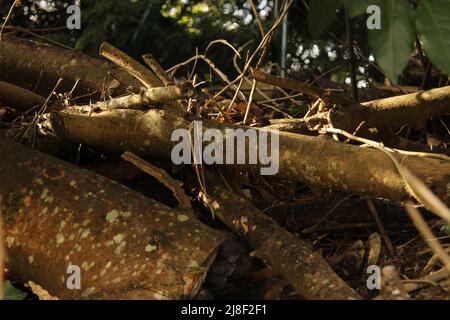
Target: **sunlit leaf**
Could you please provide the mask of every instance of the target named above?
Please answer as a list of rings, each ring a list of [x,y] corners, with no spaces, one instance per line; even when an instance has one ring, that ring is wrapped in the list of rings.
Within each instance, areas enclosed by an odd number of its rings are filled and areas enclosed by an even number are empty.
[[[440,69],[450,75],[450,0],[428,0],[426,1],[420,1],[417,9],[416,26],[423,44],[424,51],[433,63]]]
[[[409,61],[414,48],[415,32],[414,21],[415,13],[408,0],[390,0],[380,2],[381,14],[381,29],[369,30],[369,42],[376,60],[379,65],[385,72],[387,76],[392,82],[397,83],[399,77]]]

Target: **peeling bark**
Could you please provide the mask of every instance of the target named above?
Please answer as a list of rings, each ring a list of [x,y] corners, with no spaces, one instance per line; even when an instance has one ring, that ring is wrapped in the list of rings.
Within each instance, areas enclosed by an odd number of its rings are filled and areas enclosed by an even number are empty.
[[[63,299],[190,299],[197,293],[224,237],[219,231],[215,231],[196,220],[191,212],[172,209],[103,177],[1,138],[0,143],[2,158],[0,165],[0,196],[4,197],[2,208],[5,228],[7,256],[6,265],[20,280],[32,280],[53,294]],[[69,290],[66,285],[69,275],[66,270],[70,264],[81,267],[81,290]]]

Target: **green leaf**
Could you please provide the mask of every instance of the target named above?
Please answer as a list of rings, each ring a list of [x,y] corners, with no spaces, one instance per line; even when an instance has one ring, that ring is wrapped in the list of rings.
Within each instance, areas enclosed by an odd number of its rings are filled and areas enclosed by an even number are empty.
[[[309,107],[307,104],[303,104],[303,102],[300,106],[296,105],[289,108],[289,113],[290,115],[295,117],[301,115],[305,115],[309,109]]]
[[[343,0],[311,0],[309,4],[309,8],[308,21],[310,32],[313,38],[319,37],[333,22],[336,16],[336,11],[342,6]]]
[[[27,295],[27,293],[21,291],[12,286],[11,282],[9,281],[5,281],[4,286],[4,300],[23,300]]]
[[[381,15],[381,29],[369,30],[369,42],[376,60],[379,65],[385,72],[387,76],[393,83],[397,83],[399,77],[410,60],[411,54],[414,48],[415,34],[414,22],[415,14],[414,10],[407,0],[385,0],[380,3]]]
[[[446,224],[442,226],[440,230],[440,232],[446,234],[446,235],[450,235],[450,224]]]
[[[380,0],[344,0],[344,4],[347,10],[350,17],[354,17],[362,14],[367,12],[367,8],[371,5],[375,5],[376,4],[378,5]]]
[[[440,69],[450,75],[450,4],[449,0],[421,0],[417,9],[416,26],[423,44],[423,49],[432,62]]]

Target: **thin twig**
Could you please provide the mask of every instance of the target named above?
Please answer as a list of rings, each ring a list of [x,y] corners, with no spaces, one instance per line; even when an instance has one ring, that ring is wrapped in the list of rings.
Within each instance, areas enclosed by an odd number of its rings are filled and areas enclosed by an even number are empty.
[[[71,47],[59,42],[43,36],[24,28],[19,27],[15,27],[17,30],[18,31],[25,33],[44,41],[55,45],[71,51],[75,50],[75,49]]]
[[[261,67],[263,63],[269,54],[270,50],[270,46],[272,42],[276,32],[272,32],[269,36],[263,48],[263,51],[260,57],[256,66],[257,69]],[[280,23],[284,20],[287,13],[287,12],[284,13],[282,9],[279,14],[275,23],[279,22]],[[284,0],[280,8],[284,8],[287,4],[288,6],[287,0]]]
[[[242,72],[235,80],[233,80],[229,86],[238,82],[242,83],[242,79],[244,78],[251,66],[259,51],[264,47],[283,20],[294,0],[286,0],[283,8],[279,16],[272,27],[264,37],[252,55],[251,55],[246,63]],[[213,98],[216,98],[220,95],[218,94]],[[228,107],[231,108],[232,104]],[[224,90],[228,89],[226,87]]]
[[[227,109],[228,112],[235,104],[239,91],[240,93],[245,79],[245,76],[244,76],[240,78],[239,83],[237,87],[237,89]],[[247,63],[249,58],[247,53],[246,59],[246,63]],[[217,97],[217,94],[216,95]]]
[[[304,83],[291,79],[271,75],[267,73],[261,71],[257,69],[252,69],[253,77],[259,81],[264,83],[273,85],[281,88],[288,89],[303,93],[316,98],[319,98],[326,102],[331,104],[342,105],[346,105],[355,103],[351,100],[334,94],[332,94],[330,90],[326,90]]]
[[[366,197],[365,197],[369,210],[374,218],[385,243],[387,249],[390,256],[394,258],[395,252],[395,250],[393,245],[386,230],[383,225],[380,219],[377,211],[375,206],[373,202],[370,198]]]
[[[206,56],[208,51],[213,45],[218,44],[222,44],[232,49],[235,53],[236,54],[241,58],[239,53],[237,49],[231,44],[226,40],[224,39],[218,39],[211,41],[206,48],[204,54]]]
[[[359,102],[358,88],[357,86],[356,63],[354,48],[353,37],[351,27],[350,20],[347,9],[345,9],[345,19],[347,38],[348,44],[349,58],[350,62],[351,82],[353,95],[353,99],[357,102]]]
[[[421,233],[424,239],[430,248],[439,256],[439,260],[443,263],[447,271],[450,272],[450,258],[432,232],[418,210],[409,202],[405,207],[407,212],[411,218],[417,228]]]
[[[424,273],[430,273],[433,268],[439,260],[439,256],[438,254],[434,254],[430,259],[424,268]],[[450,248],[445,248],[445,252],[450,253]],[[441,236],[440,238],[436,238],[437,240],[441,240],[442,238]]]
[[[335,211],[344,203],[350,199],[354,194],[350,194],[345,197],[337,202],[328,212],[311,227],[306,228],[302,230],[302,233],[310,233],[314,232],[321,223],[322,223]]]
[[[280,106],[277,102],[277,99],[272,99],[264,92],[260,89],[261,88],[256,87],[256,92],[266,99],[263,103],[262,101],[261,104],[271,102],[275,104],[275,107],[269,106],[269,108],[271,108],[276,111],[282,113],[289,118],[293,118],[293,117],[286,113],[280,110]],[[280,88],[278,88],[279,90],[286,97],[280,98],[280,100],[287,99],[288,99],[293,103],[297,105],[301,106],[301,103],[300,103],[293,98],[296,96],[292,96]],[[237,62],[237,55],[235,55],[233,59],[233,64],[236,70],[239,74],[243,72],[242,71]],[[240,53],[246,46],[250,44],[253,40],[248,42],[239,48],[238,49],[238,53]],[[246,82],[251,85],[252,85],[252,80],[249,80],[248,77],[244,77]]]
[[[67,26],[54,27],[44,28],[24,28],[17,26],[5,26],[4,30],[9,30],[21,32],[24,30],[29,31],[35,33],[48,33],[52,32],[65,31],[67,30]]]
[[[244,120],[243,119],[243,124],[246,125],[247,123],[248,118],[250,111],[252,102],[254,95],[255,90],[257,85],[257,82],[254,78],[253,81],[252,86],[250,94],[249,99],[245,113]]]
[[[261,33],[262,38],[264,38],[265,34],[265,32],[264,27],[260,18],[260,16],[256,6],[253,0],[249,0],[247,1],[252,10]]]
[[[410,156],[415,156],[432,158],[446,161],[450,161],[450,157],[445,155],[424,152],[420,152],[408,151],[399,149],[391,148],[385,146],[381,143],[371,140],[359,137],[351,134],[343,130],[335,128],[328,128],[324,130],[326,132],[340,134],[348,138],[365,144],[371,147],[376,148],[382,148],[388,151]]]
[[[24,138],[25,138],[30,128],[36,125],[40,116],[45,113],[48,104],[51,98],[54,94],[62,82],[64,78],[59,78],[55,86],[38,112],[34,116],[32,121],[28,124],[23,133],[21,139],[20,137],[19,143],[22,143],[23,139]]]
[[[194,61],[199,60],[199,59],[205,62],[217,75],[223,82],[227,84],[227,88],[229,88],[228,85],[232,85],[235,90],[238,90],[238,87],[232,84],[232,83],[229,79],[226,74],[221,71],[214,63],[213,61],[203,55],[196,55],[174,66],[167,70],[165,71],[168,73],[172,75],[176,72],[179,68],[189,64]],[[245,95],[243,93],[239,93],[241,94],[241,98],[245,99]]]
[[[433,213],[450,223],[450,210],[425,184],[400,163],[409,155],[424,156],[441,159],[449,161],[450,157],[444,156],[445,155],[423,153],[417,152],[412,152],[388,148],[381,144],[381,143],[355,136],[343,130],[334,128],[329,128],[324,131],[331,133],[343,135],[350,139],[361,142],[370,147],[380,150],[388,156],[395,166],[399,174],[405,183],[406,190],[410,195],[411,197],[415,199]],[[403,154],[405,155],[400,162],[394,155],[396,153]]]
[[[0,30],[0,41],[2,40],[2,36],[4,29],[6,25],[10,19],[14,9],[16,6],[16,5],[20,3],[18,0],[15,0],[11,6],[6,17],[4,22]]]
[[[195,132],[195,124],[193,120],[190,124],[189,131],[191,146],[191,151],[193,155],[194,159],[194,167],[199,184],[201,188],[201,190],[205,195],[209,195],[208,194],[206,186],[206,182],[204,173],[204,169],[200,159],[197,158],[198,154],[196,149],[194,148],[198,147],[198,143],[196,143],[195,139],[199,138],[194,134]]]

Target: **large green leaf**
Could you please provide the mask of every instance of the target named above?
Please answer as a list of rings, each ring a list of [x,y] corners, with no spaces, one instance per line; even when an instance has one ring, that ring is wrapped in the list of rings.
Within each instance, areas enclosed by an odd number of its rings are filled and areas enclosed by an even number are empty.
[[[333,22],[336,16],[336,11],[342,6],[343,0],[311,0],[309,3],[309,8],[308,21],[310,32],[313,38],[319,37]]]
[[[10,281],[5,281],[4,286],[4,300],[23,300],[27,295],[27,294],[13,287]]]
[[[344,0],[344,4],[347,10],[350,17],[354,17],[362,14],[367,12],[367,8],[371,5],[379,4],[380,0]]]
[[[381,29],[369,30],[369,42],[376,60],[379,65],[385,72],[388,77],[392,82],[397,83],[399,77],[409,61],[414,48],[415,34],[414,20],[415,16],[415,12],[408,0],[384,0],[380,3],[381,15]]]
[[[450,0],[421,0],[417,9],[416,26],[423,44],[424,51],[438,68],[450,75]]]

